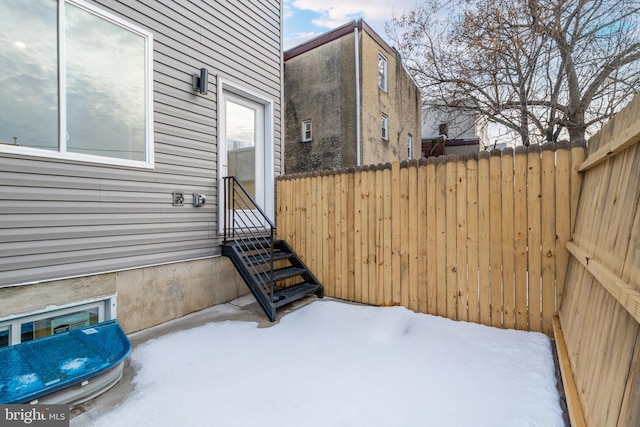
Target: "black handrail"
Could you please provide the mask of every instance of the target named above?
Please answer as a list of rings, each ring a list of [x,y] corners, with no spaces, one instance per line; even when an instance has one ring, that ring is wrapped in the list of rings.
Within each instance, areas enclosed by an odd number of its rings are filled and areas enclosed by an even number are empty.
[[[273,301],[275,281],[274,276],[274,243],[276,231],[276,226],[251,196],[239,180],[235,176],[223,177],[225,193],[224,198],[224,213],[223,218],[224,244],[232,241],[236,242],[236,248],[243,257],[254,256],[261,257],[262,261],[268,261],[269,270],[260,269],[259,266],[264,266],[264,263],[252,263],[247,266],[261,285],[260,288],[267,293],[269,300]],[[269,259],[264,255],[269,252]]]

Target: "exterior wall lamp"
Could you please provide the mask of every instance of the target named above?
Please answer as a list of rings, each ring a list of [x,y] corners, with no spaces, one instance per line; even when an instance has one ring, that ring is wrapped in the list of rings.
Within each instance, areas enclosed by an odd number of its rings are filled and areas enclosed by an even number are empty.
[[[200,68],[200,75],[194,74],[192,77],[192,84],[194,91],[200,92],[201,94],[205,95],[207,94],[208,78],[208,70],[205,68]]]

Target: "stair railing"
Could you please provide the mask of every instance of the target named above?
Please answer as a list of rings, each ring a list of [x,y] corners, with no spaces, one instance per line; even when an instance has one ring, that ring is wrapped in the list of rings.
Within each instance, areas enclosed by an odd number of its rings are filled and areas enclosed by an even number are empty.
[[[276,232],[275,225],[260,207],[242,184],[235,176],[222,177],[225,189],[224,200],[224,212],[223,219],[224,240],[225,244],[231,241],[236,242],[236,249],[243,258],[251,257],[258,258],[263,262],[246,263],[245,267],[249,270],[260,284],[261,291],[273,302],[274,298],[274,243]]]

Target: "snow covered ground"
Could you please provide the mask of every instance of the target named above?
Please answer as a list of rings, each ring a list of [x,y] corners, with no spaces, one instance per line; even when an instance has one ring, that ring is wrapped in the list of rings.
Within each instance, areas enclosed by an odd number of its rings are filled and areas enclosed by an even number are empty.
[[[550,340],[544,334],[498,329],[416,313],[400,307],[369,307],[319,299],[282,318],[281,322],[269,328],[258,328],[255,322],[231,321],[215,322],[148,341],[133,350],[131,362],[135,369],[134,390],[120,406],[94,421],[91,427],[264,426],[295,427],[361,426],[508,427],[547,427],[564,426],[557,388]]]

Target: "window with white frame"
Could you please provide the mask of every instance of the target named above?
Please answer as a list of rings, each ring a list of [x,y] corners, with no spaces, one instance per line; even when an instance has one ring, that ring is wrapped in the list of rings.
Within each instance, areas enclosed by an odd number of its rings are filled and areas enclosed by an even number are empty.
[[[0,327],[0,348],[9,346],[9,342],[10,335],[9,337],[10,331],[10,327],[7,325]]]
[[[387,92],[387,58],[381,53],[379,53],[378,58],[378,72],[379,88]]]
[[[382,114],[381,118],[382,126],[382,137],[384,140],[388,140],[389,139],[388,122],[388,116],[383,114]]]
[[[310,120],[306,120],[302,122],[302,142],[308,142],[312,140],[312,121]]]
[[[103,300],[79,304],[58,309],[46,311],[22,317],[18,317],[7,320],[0,320],[0,347],[5,347],[36,339],[42,338],[86,326],[92,325],[115,317],[115,310],[111,307],[115,306],[115,297]]]
[[[409,134],[407,139],[408,145],[408,159],[412,159],[413,157],[413,138],[411,134]]]
[[[0,2],[3,30],[0,34],[0,75],[4,76],[0,89],[0,151],[14,153],[130,166],[153,167],[152,90],[152,34],[81,0],[30,0],[27,8],[23,2]]]

